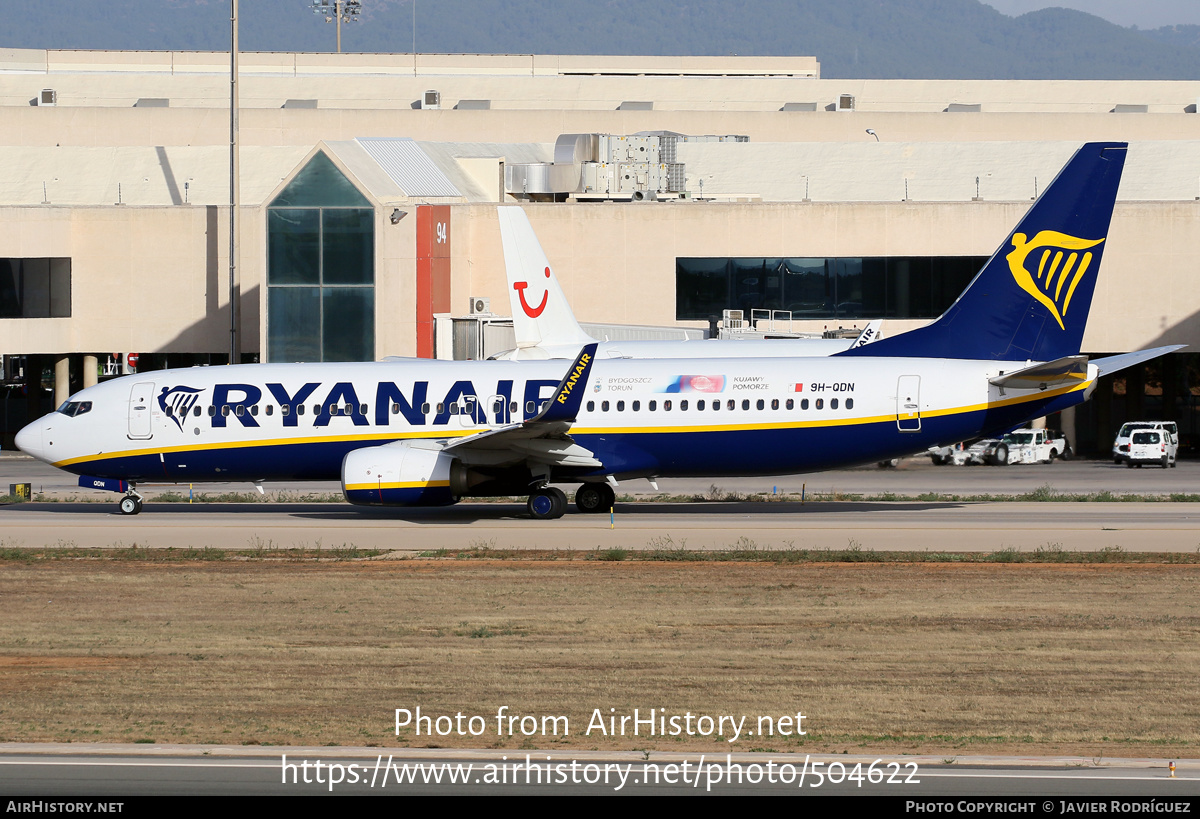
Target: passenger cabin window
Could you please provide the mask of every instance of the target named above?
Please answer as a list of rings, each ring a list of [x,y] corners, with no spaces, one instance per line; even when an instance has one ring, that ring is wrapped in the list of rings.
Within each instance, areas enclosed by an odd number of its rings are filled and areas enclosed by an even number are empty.
[[[587,412],[594,412],[595,408],[595,404],[594,401],[588,401],[586,406]]]

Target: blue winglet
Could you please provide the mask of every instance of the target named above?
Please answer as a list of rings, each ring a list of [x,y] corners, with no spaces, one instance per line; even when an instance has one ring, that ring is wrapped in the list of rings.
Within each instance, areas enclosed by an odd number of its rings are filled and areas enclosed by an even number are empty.
[[[571,366],[542,411],[526,423],[565,422],[570,423],[575,421],[582,401],[591,367],[594,362],[598,343],[593,343],[584,346],[582,350]]]
[[[928,326],[880,340],[865,347],[853,348],[838,355],[1049,361],[1079,354],[1126,155],[1127,143],[1087,143],[1077,151],[952,306],[938,320]]]

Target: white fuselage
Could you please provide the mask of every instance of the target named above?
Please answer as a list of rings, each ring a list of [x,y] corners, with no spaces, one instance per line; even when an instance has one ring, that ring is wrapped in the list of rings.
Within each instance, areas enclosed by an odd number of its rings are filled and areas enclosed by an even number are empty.
[[[447,442],[533,417],[567,371],[563,361],[441,362],[416,360],[380,363],[248,365],[149,372],[106,382],[71,396],[77,414],[52,413],[20,431],[18,447],[40,459],[77,474],[136,481],[335,480],[349,450],[408,440]],[[1018,425],[1045,412],[1082,401],[1095,376],[1071,388],[1000,392],[987,378],[1025,366],[1026,362],[836,357],[783,359],[595,360],[570,440],[592,452],[602,467],[555,469],[553,478],[792,473],[883,459]]]

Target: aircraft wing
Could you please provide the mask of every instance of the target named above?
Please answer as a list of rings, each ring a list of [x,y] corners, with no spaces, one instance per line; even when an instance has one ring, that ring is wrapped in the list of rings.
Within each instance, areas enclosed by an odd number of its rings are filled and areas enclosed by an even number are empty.
[[[465,463],[475,465],[499,465],[521,461],[528,461],[544,465],[598,467],[603,465],[591,451],[575,443],[568,434],[578,415],[591,367],[595,359],[597,343],[586,345],[575,359],[552,396],[537,415],[525,421],[482,431],[448,443],[442,451],[451,451]]]

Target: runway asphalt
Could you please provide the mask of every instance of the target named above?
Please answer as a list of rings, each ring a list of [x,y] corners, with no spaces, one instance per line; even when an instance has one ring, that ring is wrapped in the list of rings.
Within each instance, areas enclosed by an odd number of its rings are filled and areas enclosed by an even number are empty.
[[[885,469],[869,466],[800,475],[741,478],[660,478],[658,492],[645,479],[622,481],[618,493],[649,497],[659,494],[706,494],[714,486],[731,492],[800,494],[804,492],[876,495],[889,492],[913,497],[924,493],[993,494],[1020,494],[1048,484],[1059,492],[1080,493],[1163,494],[1187,492],[1200,494],[1200,461],[1181,460],[1173,470],[1156,467],[1129,469],[1106,460],[1085,460],[999,467],[973,466],[934,466],[926,456],[903,459],[897,468]],[[79,488],[77,476],[48,466],[20,453],[1,452],[0,457],[0,493],[16,482],[32,482],[34,492],[59,497],[88,497],[117,500],[113,494]],[[340,494],[340,484],[335,481],[319,482],[270,482],[263,485],[267,492]],[[195,484],[195,492],[254,492],[252,483]],[[188,492],[188,485],[142,485],[151,496],[160,491]]]
[[[532,521],[521,504],[465,501],[452,507],[372,509],[340,503],[147,503],[139,516],[116,515],[117,495],[73,487],[73,477],[23,456],[0,456],[0,482],[32,481],[34,492],[62,501],[0,506],[0,545],[105,547],[322,548],[360,547],[412,554],[444,548],[484,547],[510,549],[778,548],[961,551],[1064,549],[1193,552],[1200,548],[1200,504],[1187,502],[988,502],[896,500],[744,502],[654,503],[654,492],[645,481],[628,481],[619,491],[638,495],[639,503],[617,503],[614,516],[571,513],[557,521]],[[913,459],[894,469],[863,468],[788,477],[723,480],[677,479],[659,481],[662,492],[676,495],[736,492],[766,497],[776,487],[780,494],[815,496],[915,497],[923,493],[971,495],[1018,495],[1046,486],[1063,493],[1115,492],[1146,496],[1200,492],[1200,462],[1180,462],[1178,469],[1129,469],[1098,461],[1000,467],[935,467],[924,459]],[[337,495],[337,484],[295,485],[295,489]],[[197,491],[253,491],[247,484],[200,487]],[[143,486],[152,499],[156,488]],[[268,485],[273,498],[280,487]],[[99,502],[70,502],[85,497]]]

